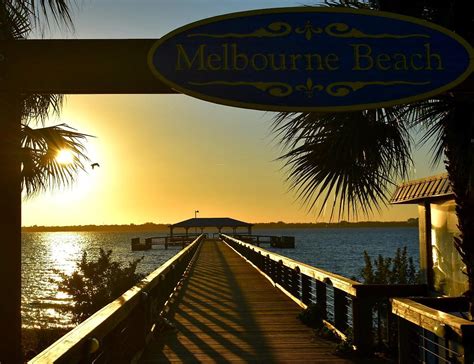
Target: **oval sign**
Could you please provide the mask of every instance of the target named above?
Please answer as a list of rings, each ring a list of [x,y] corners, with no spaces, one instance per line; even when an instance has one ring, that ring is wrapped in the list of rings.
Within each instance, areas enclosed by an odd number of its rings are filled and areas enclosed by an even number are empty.
[[[473,50],[464,39],[439,26],[419,19],[383,12],[342,8],[310,7],[270,9],[236,13],[210,18],[181,27],[158,40],[150,50],[148,58],[149,67],[156,76],[175,90],[191,96],[216,103],[239,107],[275,111],[346,111],[383,107],[412,102],[439,94],[461,83],[473,70]]]

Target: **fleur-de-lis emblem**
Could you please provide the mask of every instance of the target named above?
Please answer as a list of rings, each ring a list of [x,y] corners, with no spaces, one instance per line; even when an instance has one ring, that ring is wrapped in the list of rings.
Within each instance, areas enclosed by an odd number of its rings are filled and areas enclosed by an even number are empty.
[[[311,21],[307,21],[304,27],[300,27],[296,28],[295,32],[298,34],[305,34],[305,37],[307,40],[311,40],[314,34],[320,34],[323,32],[322,28],[317,27],[313,27]]]
[[[323,86],[319,84],[314,84],[311,78],[307,78],[306,84],[301,84],[296,86],[295,88],[297,91],[301,91],[305,93],[305,95],[309,98],[313,97],[314,93],[314,91],[320,91],[325,90]]]

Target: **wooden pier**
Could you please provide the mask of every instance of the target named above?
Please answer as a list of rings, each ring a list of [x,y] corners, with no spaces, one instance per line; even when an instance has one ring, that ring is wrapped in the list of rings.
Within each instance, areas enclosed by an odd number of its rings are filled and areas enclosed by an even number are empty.
[[[196,262],[188,273],[187,278],[174,299],[166,316],[175,328],[167,331],[164,335],[160,335],[149,344],[142,358],[141,363],[182,362],[199,362],[208,361],[227,362],[239,360],[245,362],[253,361],[262,362],[303,362],[346,363],[350,362],[334,355],[334,343],[320,338],[316,338],[312,330],[301,323],[297,317],[302,308],[273,285],[229,246],[216,240],[207,240],[197,254]]]
[[[30,361],[30,363],[85,363],[238,362],[282,363],[289,362],[330,363],[350,363],[349,359],[339,357],[334,354],[334,343],[313,334],[312,330],[300,323],[296,316],[305,306],[316,305],[323,323],[343,340],[351,339],[350,343],[357,351],[359,356],[369,353],[376,347],[386,345],[399,353],[399,363],[411,363],[412,358],[426,357],[428,353],[437,358],[433,363],[457,362],[466,364],[474,362],[474,349],[472,345],[474,334],[474,323],[425,306],[427,302],[431,305],[447,308],[452,302],[444,299],[428,298],[427,285],[367,285],[288,258],[221,233],[219,239],[207,239],[202,234],[131,289],[96,313]],[[392,331],[398,326],[399,336]]]

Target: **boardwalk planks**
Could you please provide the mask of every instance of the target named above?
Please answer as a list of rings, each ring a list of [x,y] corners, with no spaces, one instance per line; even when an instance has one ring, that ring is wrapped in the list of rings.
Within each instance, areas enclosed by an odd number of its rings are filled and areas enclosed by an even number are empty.
[[[334,344],[320,338],[315,338],[311,330],[296,319],[301,308],[268,281],[223,242],[207,241],[202,246],[194,267],[171,307],[168,317],[175,326],[175,330],[167,331],[150,344],[142,358],[142,363],[210,361],[224,361],[293,362],[297,361],[333,363],[347,363],[351,362],[333,355]]]

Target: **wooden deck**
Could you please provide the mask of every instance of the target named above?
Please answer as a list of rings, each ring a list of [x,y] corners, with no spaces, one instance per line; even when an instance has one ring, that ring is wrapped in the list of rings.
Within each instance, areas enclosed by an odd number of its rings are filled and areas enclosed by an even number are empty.
[[[255,269],[224,243],[213,240],[207,240],[202,244],[195,263],[182,287],[171,305],[167,317],[176,328],[168,330],[150,343],[141,359],[141,363],[186,362],[227,362],[234,361],[267,363],[271,362],[340,363],[352,362],[333,355],[334,343],[315,337],[310,329],[302,324],[297,317],[302,308],[276,288]]]

